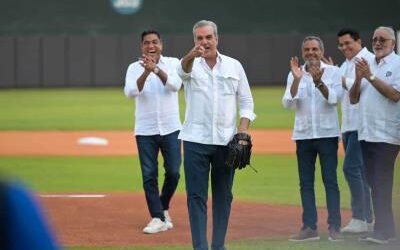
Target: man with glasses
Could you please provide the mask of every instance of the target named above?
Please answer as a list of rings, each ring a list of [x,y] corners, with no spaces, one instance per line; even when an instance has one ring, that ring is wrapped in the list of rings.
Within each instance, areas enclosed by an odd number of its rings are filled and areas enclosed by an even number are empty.
[[[320,160],[322,177],[325,188],[328,214],[329,236],[329,241],[343,241],[340,231],[341,224],[340,203],[340,194],[337,181],[337,168],[338,158],[337,154],[338,146],[338,139],[340,132],[337,111],[337,105],[342,93],[341,80],[339,70],[336,66],[328,65],[321,61],[324,53],[324,46],[322,40],[315,36],[307,36],[302,43],[302,55],[306,65],[300,66],[298,57],[293,57],[290,62],[291,70],[288,76],[286,90],[282,100],[284,107],[295,110],[295,121],[292,138],[296,143],[296,151],[300,184],[300,191],[303,210],[302,220],[303,226],[298,234],[291,237],[289,241],[302,241],[319,240],[317,228],[317,214],[314,185],[315,179],[315,165],[318,154]]]
[[[345,155],[343,165],[343,171],[351,193],[351,198],[352,218],[348,224],[342,229],[342,233],[358,233],[367,232],[370,227],[372,230],[372,214],[370,189],[366,180],[364,166],[362,160],[361,146],[358,140],[358,105],[354,105],[350,104],[349,95],[349,91],[355,79],[355,61],[364,58],[368,60],[372,60],[374,56],[366,47],[363,48],[359,33],[355,30],[346,28],[339,31],[337,35],[338,39],[338,47],[346,59],[340,67],[340,71],[342,78],[342,83],[343,93],[341,102],[342,114],[342,124],[341,128],[343,144]]]
[[[351,103],[360,103],[359,110],[360,116],[359,139],[361,143],[363,159],[365,165],[366,177],[371,189],[375,220],[374,229],[373,233],[367,235],[359,239],[376,243],[383,244],[396,237],[392,205],[392,196],[395,161],[400,148],[400,56],[396,55],[394,51],[396,42],[394,30],[389,27],[378,27],[373,34],[372,44],[375,57],[371,62],[364,58],[356,62],[356,76],[354,84],[350,91],[350,99]]]

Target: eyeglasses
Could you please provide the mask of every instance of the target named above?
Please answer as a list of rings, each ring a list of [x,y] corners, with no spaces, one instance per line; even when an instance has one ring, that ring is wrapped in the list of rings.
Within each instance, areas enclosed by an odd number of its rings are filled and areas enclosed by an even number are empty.
[[[387,39],[380,37],[376,37],[372,39],[372,44],[377,44],[379,42],[380,44],[384,44],[386,41],[391,40],[393,39]]]

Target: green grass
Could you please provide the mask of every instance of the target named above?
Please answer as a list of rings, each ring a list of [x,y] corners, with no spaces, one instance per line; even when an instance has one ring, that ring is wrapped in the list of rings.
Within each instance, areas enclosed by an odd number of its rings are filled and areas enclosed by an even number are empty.
[[[227,244],[227,248],[230,250],[321,250],[319,249],[328,250],[341,250],[345,249],[350,250],[393,250],[398,249],[398,245],[393,244],[393,243],[386,246],[380,246],[363,243],[359,243],[356,236],[346,237],[346,241],[333,243],[326,240],[327,236],[323,235],[321,236],[326,239],[321,239],[320,241],[314,242],[297,243],[289,242],[285,239],[267,240],[252,240],[232,241]],[[75,247],[71,247],[67,250],[188,250],[192,249],[191,246],[185,245],[173,245],[171,246],[139,246],[121,247],[105,248]]]
[[[86,157],[0,157],[0,173],[20,179],[37,191],[42,193],[57,192],[142,192],[142,184],[139,163],[137,157]],[[300,205],[300,200],[298,188],[298,177],[295,156],[263,155],[253,155],[252,164],[259,172],[257,173],[248,168],[236,172],[234,189],[235,199],[268,203]],[[342,207],[349,207],[349,192],[340,167],[338,171],[338,178],[341,194]],[[317,202],[319,206],[325,206],[325,194],[322,182],[320,168],[317,166],[316,177]],[[395,175],[394,202],[400,203],[400,170],[396,170]],[[178,188],[178,192],[184,193],[184,179],[183,174]],[[163,171],[160,171],[159,178],[163,177]],[[400,163],[397,161],[397,169],[399,169]],[[340,158],[339,167],[342,163],[342,159]],[[162,161],[160,158],[160,166]]]
[[[129,99],[124,96],[122,88],[68,88],[66,89],[12,89],[0,90],[0,130],[127,130],[133,128],[134,114],[134,101]],[[292,112],[283,108],[281,104],[284,87],[275,87],[273,88],[252,88],[255,102],[255,111],[258,116],[252,127],[255,128],[291,128],[293,123],[293,116]],[[183,91],[180,91],[181,117],[183,122],[185,106]]]

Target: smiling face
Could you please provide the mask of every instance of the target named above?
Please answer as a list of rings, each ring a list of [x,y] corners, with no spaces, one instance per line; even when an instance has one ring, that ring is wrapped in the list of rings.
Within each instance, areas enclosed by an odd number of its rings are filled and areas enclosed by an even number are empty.
[[[359,52],[362,48],[361,41],[360,39],[356,40],[353,39],[350,34],[345,34],[345,35],[338,37],[338,47],[341,52],[342,52],[346,59],[350,60],[351,59],[359,53]]]
[[[203,55],[203,58],[207,59],[216,58],[217,54],[217,51],[218,39],[215,34],[212,26],[208,25],[197,28],[195,31],[195,38],[194,36],[195,41],[195,45],[200,45],[204,47],[205,51]]]
[[[145,35],[141,44],[141,50],[142,54],[144,54],[153,58],[154,60],[155,58],[155,62],[158,62],[163,49],[161,41],[157,35],[158,34],[151,33],[146,35]]]
[[[306,40],[303,45],[302,50],[302,56],[307,65],[318,65],[319,67],[319,64],[324,52],[323,52],[318,41],[313,39],[311,40]]]
[[[393,52],[395,45],[395,41],[394,39],[388,31],[384,29],[376,29],[374,33],[372,43],[373,50],[377,60],[379,60]]]

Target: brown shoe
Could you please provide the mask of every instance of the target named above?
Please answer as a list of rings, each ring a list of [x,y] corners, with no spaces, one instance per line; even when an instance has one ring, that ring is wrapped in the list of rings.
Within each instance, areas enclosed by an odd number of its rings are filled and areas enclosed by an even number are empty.
[[[320,239],[320,236],[319,238],[318,234],[317,230],[314,230],[308,227],[303,227],[297,235],[294,235],[290,237],[289,241],[297,242],[310,241],[315,241]]]
[[[344,241],[344,238],[339,229],[331,228],[329,228],[328,239],[330,241],[335,241],[333,242],[340,241]]]

